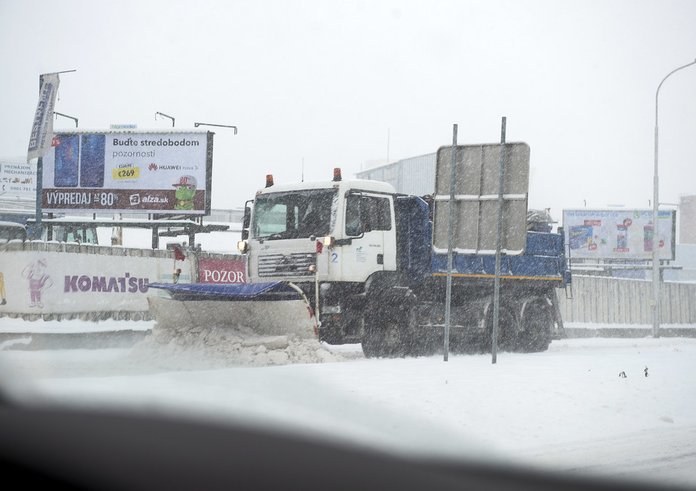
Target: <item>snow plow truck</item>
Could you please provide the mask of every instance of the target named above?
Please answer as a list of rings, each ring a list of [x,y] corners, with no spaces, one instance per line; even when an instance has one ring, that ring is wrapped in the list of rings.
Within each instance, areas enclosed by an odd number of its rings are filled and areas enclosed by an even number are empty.
[[[364,180],[343,180],[339,169],[335,169],[332,181],[274,184],[272,176],[266,176],[266,184],[246,206],[240,250],[247,258],[247,284],[237,285],[156,284],[151,286],[169,291],[169,298],[150,298],[151,305],[159,324],[217,325],[268,336],[288,334],[303,337],[314,337],[331,344],[360,343],[366,357],[395,357],[433,354],[443,346],[448,255],[439,242],[447,229],[448,197],[438,191],[444,184],[437,185],[435,194],[426,197],[398,194],[389,183]],[[533,352],[546,350],[563,325],[555,293],[570,282],[562,231],[551,232],[550,218],[527,212],[524,192],[523,250],[507,250],[501,258],[498,348],[505,351]],[[491,349],[495,256],[457,247],[452,254],[449,350],[453,352],[482,352]],[[466,214],[462,211],[457,218],[460,225]],[[459,202],[467,202],[467,197],[457,196]]]

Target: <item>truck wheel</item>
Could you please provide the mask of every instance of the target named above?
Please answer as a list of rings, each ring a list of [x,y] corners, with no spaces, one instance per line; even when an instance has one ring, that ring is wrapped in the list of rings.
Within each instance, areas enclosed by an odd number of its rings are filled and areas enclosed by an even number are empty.
[[[431,356],[436,353],[441,339],[436,333],[429,329],[424,329],[419,326],[418,310],[418,302],[416,296],[411,294],[403,301],[403,321],[401,325],[402,329],[403,343],[406,355],[415,357],[422,356]]]
[[[518,349],[522,352],[539,352],[547,350],[551,341],[551,334],[554,323],[553,313],[545,298],[539,298],[526,305],[521,317],[521,330],[518,343]]]
[[[379,336],[370,329],[366,327],[361,343],[363,353],[366,358],[373,358],[381,356],[381,351],[380,347],[382,343],[382,341]]]
[[[514,351],[518,344],[517,321],[512,309],[506,305],[501,305],[499,311],[499,326],[497,342],[498,350],[510,352]],[[488,345],[485,351],[491,352],[492,343],[493,319],[493,307],[491,306],[486,318],[486,327],[487,338],[483,343]]]
[[[362,341],[362,347],[364,355],[369,358],[378,357],[384,357],[391,358],[404,356],[406,352],[405,346],[398,320],[394,319],[380,323],[376,325],[366,320],[366,326]]]
[[[381,297],[381,301],[369,302],[364,321],[365,328],[362,340],[362,346],[364,355],[369,358],[376,357],[385,357],[392,358],[405,356],[407,350],[405,336],[406,324],[409,318],[408,309],[404,302],[397,301],[397,299]]]

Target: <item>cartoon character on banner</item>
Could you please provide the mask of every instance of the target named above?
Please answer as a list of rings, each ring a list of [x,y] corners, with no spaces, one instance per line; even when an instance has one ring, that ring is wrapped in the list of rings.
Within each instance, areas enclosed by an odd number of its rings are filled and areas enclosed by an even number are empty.
[[[27,265],[22,272],[22,276],[28,280],[29,284],[30,299],[31,301],[30,307],[42,308],[42,292],[44,288],[49,288],[53,285],[53,281],[50,276],[46,274],[47,264],[46,260],[42,258],[34,261]]]
[[[194,199],[197,187],[197,182],[194,176],[186,175],[180,177],[178,182],[172,185],[177,188],[175,191],[176,203],[174,208],[178,210],[194,210]]]

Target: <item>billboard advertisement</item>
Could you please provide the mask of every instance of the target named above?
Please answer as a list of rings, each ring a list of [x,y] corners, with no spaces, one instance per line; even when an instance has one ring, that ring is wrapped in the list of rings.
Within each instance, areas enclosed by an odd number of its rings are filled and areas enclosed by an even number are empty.
[[[36,195],[36,172],[35,168],[28,164],[22,163],[0,162],[0,196],[14,198],[18,197],[25,198],[34,198]]]
[[[174,132],[121,131],[99,132],[86,132],[74,131],[57,133],[53,136],[51,148],[43,158],[42,208],[46,212],[82,211],[86,212],[113,211],[111,212],[199,215],[210,214],[210,181],[212,170],[212,151],[213,133],[201,131]]]
[[[674,210],[659,211],[657,235],[653,226],[653,210],[563,210],[563,225],[566,243],[569,247],[571,258],[646,260],[652,259],[653,247],[659,248],[659,257],[664,260],[673,260],[675,253],[675,241],[676,219]]]
[[[171,258],[119,256],[106,256],[95,253],[68,253],[57,250],[62,246],[57,245],[49,250],[42,251],[30,250],[14,250],[2,252],[8,259],[0,264],[0,313],[53,314],[124,311],[143,312],[149,309],[147,297],[161,294],[159,290],[148,288],[151,282],[173,282],[173,262]],[[193,274],[193,264],[190,260],[176,263],[183,270],[179,278],[180,282],[190,282]]]

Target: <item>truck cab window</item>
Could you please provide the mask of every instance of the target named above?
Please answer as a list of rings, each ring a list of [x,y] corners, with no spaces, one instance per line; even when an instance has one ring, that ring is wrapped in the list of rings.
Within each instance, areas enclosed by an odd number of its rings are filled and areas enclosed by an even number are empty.
[[[346,223],[345,232],[347,236],[358,236],[363,233],[363,229],[360,216],[361,215],[360,208],[360,204],[361,196],[356,195],[352,195],[347,197],[346,212]]]
[[[346,227],[345,231],[347,236],[358,236],[365,232],[376,230],[391,230],[391,216],[389,199],[372,196],[351,195],[347,197],[346,214]]]
[[[255,232],[255,236],[263,237],[278,233],[284,232],[288,227],[287,221],[288,219],[288,208],[286,204],[282,203],[271,203],[260,205],[257,212],[263,216],[264,220],[257,220],[257,226]]]
[[[390,201],[388,198],[367,197],[366,203],[368,208],[368,215],[370,218],[372,230],[391,230],[391,224]]]

